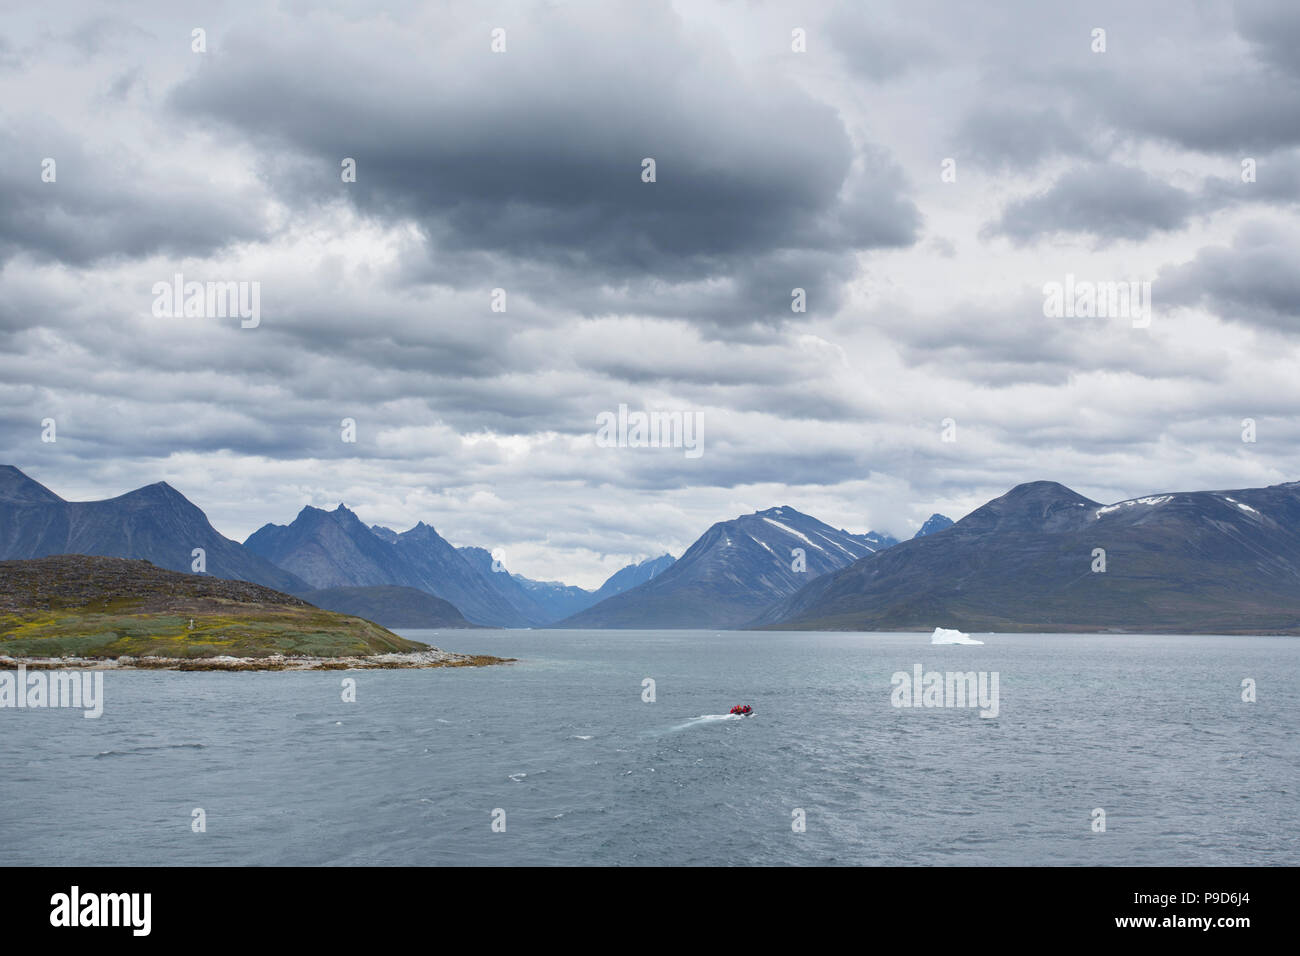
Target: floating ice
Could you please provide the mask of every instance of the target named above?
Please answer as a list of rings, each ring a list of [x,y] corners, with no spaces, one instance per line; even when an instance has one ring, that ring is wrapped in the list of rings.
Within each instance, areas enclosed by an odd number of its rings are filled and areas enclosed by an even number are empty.
[[[936,627],[931,639],[931,644],[951,644],[974,645],[981,645],[985,642],[970,638],[970,636],[957,630]]]

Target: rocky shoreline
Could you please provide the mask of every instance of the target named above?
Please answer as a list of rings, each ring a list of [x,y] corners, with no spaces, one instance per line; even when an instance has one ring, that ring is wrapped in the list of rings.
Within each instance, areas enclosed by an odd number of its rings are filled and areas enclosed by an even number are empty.
[[[188,671],[303,671],[381,669],[418,669],[443,667],[486,666],[513,662],[517,659],[452,653],[436,649],[426,651],[329,658],[274,655],[263,657],[235,657],[227,656],[180,658],[151,656],[107,658],[60,657],[56,658],[26,658],[0,655],[0,670],[13,669],[21,665],[28,670],[165,670]]]

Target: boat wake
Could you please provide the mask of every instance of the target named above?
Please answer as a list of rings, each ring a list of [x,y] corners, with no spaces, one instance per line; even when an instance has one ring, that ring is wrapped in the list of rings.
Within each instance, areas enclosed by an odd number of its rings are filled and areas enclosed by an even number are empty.
[[[673,730],[683,730],[692,727],[716,722],[742,720],[743,716],[736,714],[707,714],[698,716],[674,727]]]

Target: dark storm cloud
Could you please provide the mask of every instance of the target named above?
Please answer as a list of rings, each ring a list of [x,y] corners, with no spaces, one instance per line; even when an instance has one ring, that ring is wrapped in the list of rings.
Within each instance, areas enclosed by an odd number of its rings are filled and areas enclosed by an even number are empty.
[[[885,23],[874,17],[863,17],[861,8],[857,3],[844,2],[837,5],[826,21],[824,33],[840,53],[848,70],[873,82],[881,82],[901,76],[909,71],[933,66],[938,59],[938,51],[913,28],[905,29]]]
[[[1017,104],[1005,104],[999,107],[979,105],[967,115],[958,132],[958,142],[963,146],[962,155],[992,170],[1032,168],[1047,159],[1057,156],[1070,156],[1083,159],[1100,158],[1105,154],[1104,146],[1074,123],[1067,121],[1055,107],[1030,108]]]
[[[1046,236],[1061,235],[1087,235],[1103,242],[1121,239],[1142,240],[1156,233],[1181,229],[1200,207],[1197,195],[1171,185],[1140,169],[1113,165],[1097,165],[1069,170],[1045,191],[1010,203],[996,223],[987,228],[988,234],[1005,236],[1020,245]]]
[[[869,149],[858,159],[837,113],[788,85],[748,77],[719,64],[711,48],[681,34],[668,7],[642,9],[632,21],[537,10],[533,22],[512,27],[507,54],[490,54],[485,32],[469,53],[463,43],[445,58],[414,48],[400,32],[384,38],[399,46],[378,57],[353,51],[342,33],[319,27],[309,34],[232,31],[206,68],[176,89],[171,102],[180,115],[211,117],[254,139],[275,160],[266,173],[288,202],[346,197],[369,217],[419,223],[430,246],[430,280],[461,286],[494,278],[503,287],[529,286],[530,269],[542,268],[547,285],[567,287],[567,297],[631,283],[636,306],[655,314],[698,317],[723,325],[787,317],[792,287],[820,286],[822,303],[833,303],[852,251],[912,243],[920,220],[887,156]],[[734,282],[725,304],[674,302],[673,285],[705,281]],[[358,161],[357,183],[340,184],[339,163],[346,156]],[[655,159],[657,182],[641,180],[642,158]],[[591,312],[619,306],[618,296],[597,295]],[[649,295],[648,275],[666,295]]]
[[[82,267],[106,258],[136,258],[162,252],[178,256],[209,254],[237,241],[268,236],[255,195],[227,188],[216,190],[200,176],[177,176],[161,181],[145,173],[134,148],[120,143],[90,143],[60,125],[53,117],[28,117],[0,128],[0,262],[24,251],[39,260],[51,259]],[[54,182],[42,181],[44,160],[54,159]]]
[[[1257,222],[1242,228],[1229,246],[1213,246],[1202,249],[1190,262],[1163,270],[1159,279],[1163,297],[1171,304],[1205,307],[1229,322],[1289,333],[1300,333],[1300,272],[1296,267],[1300,230],[1293,224],[1284,227],[1274,223]]]
[[[960,6],[935,2],[923,8],[933,18],[946,20],[943,69],[971,54],[962,71],[966,107],[954,115],[954,133],[981,156],[1013,168],[1030,166],[1051,153],[1077,158],[1104,158],[1117,148],[1154,141],[1219,155],[1252,156],[1300,144],[1300,57],[1295,37],[1300,34],[1300,6],[1288,0],[1242,0],[1234,4],[1132,3],[1127,0],[1096,0],[1086,5],[1043,4],[1034,0],[1010,0],[996,5]],[[1091,30],[1099,27],[1107,30],[1106,52],[1091,52]],[[1036,116],[1043,124],[1037,138],[1031,124]]]
[[[1127,45],[1104,55],[1121,54],[1120,69],[1063,71],[1053,84],[1078,107],[1136,140],[1161,140],[1200,151],[1245,156],[1300,144],[1300,62],[1294,37],[1300,34],[1300,6],[1285,0],[1239,0],[1226,18],[1224,8],[1212,4],[1193,10],[1182,4],[1171,6],[1142,26],[1128,23],[1111,35]],[[1174,44],[1166,31],[1183,38]]]
[[[1271,70],[1267,72],[1252,71],[1216,77],[1197,75],[1179,79],[1174,85],[1112,81],[1107,96],[1109,118],[1132,136],[1150,139],[1162,139],[1190,149],[1243,156],[1300,143],[1300,82]]]
[[[1256,46],[1261,58],[1280,70],[1300,79],[1300,8],[1291,0],[1240,0],[1234,6],[1234,15],[1238,33]]]

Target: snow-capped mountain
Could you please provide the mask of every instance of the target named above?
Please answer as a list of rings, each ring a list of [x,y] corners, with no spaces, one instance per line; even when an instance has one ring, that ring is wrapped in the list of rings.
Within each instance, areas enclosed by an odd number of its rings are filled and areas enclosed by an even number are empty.
[[[673,565],[643,584],[609,598],[561,622],[563,627],[623,628],[728,627],[747,622],[767,606],[799,589],[805,582],[897,543],[891,537],[874,533],[859,535],[835,528],[787,506],[774,508],[714,524]]]
[[[956,628],[966,631],[1081,631],[1112,630],[1193,633],[1267,633],[1300,631],[1300,482],[1243,490],[1164,493],[1103,505],[1054,482],[1042,481],[1019,485],[942,532],[911,540],[819,579],[765,613],[752,623],[778,628],[868,630]]]

